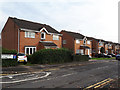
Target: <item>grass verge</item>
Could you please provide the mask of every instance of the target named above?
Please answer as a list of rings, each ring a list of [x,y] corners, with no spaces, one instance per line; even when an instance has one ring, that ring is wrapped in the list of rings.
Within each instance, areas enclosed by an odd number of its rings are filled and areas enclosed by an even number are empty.
[[[93,60],[114,60],[116,58],[114,57],[110,58],[90,58]]]

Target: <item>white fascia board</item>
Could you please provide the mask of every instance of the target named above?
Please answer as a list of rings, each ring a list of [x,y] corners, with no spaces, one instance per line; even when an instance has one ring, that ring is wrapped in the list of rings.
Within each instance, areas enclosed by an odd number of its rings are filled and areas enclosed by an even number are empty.
[[[39,31],[28,29],[20,28],[20,30],[32,32],[39,32]]]
[[[44,29],[46,32],[47,33],[49,34],[49,33],[44,26],[40,31],[41,33]]]
[[[86,36],[82,39],[85,40],[86,39],[87,41],[87,37]]]
[[[46,28],[43,27],[40,31],[33,30],[30,29],[20,28],[20,30],[32,32],[41,32],[43,30],[45,30],[47,33],[48,34],[54,35],[52,34],[57,35],[61,35],[62,37],[62,34],[53,33],[49,33],[46,29]]]
[[[54,43],[52,41],[39,41],[42,42],[47,42]]]
[[[43,27],[40,31],[40,32],[44,30],[45,30],[47,34],[56,35],[61,35],[62,37],[62,34],[53,33],[49,33],[45,27]]]

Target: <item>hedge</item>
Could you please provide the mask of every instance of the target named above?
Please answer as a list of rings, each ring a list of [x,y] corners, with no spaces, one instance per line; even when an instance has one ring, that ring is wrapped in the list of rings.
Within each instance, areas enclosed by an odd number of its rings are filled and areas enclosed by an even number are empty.
[[[73,55],[73,61],[88,61],[89,60],[89,56],[87,55]]]
[[[17,66],[18,65],[17,60],[18,59],[2,59],[2,67],[4,67]],[[7,50],[9,49],[2,48],[2,54],[17,54],[17,51],[15,50]]]
[[[2,67],[8,67],[13,66],[17,66],[18,64],[16,59],[2,59]]]
[[[32,55],[31,63],[36,64],[44,64],[59,63],[68,62],[72,61],[72,51],[67,49],[61,48],[63,49],[43,49],[36,52]]]

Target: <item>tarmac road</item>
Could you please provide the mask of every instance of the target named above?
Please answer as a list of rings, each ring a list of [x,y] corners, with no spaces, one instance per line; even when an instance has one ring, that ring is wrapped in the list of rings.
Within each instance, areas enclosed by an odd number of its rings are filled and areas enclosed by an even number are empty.
[[[33,67],[35,66],[30,66],[28,67],[24,66],[24,68],[29,68],[25,70],[24,70],[22,65],[21,71],[19,67],[18,69],[12,68],[8,68],[10,69],[3,68],[3,71],[6,75],[0,77],[3,79],[1,83],[3,88],[89,88],[93,87],[98,88],[107,84],[108,83],[112,82],[114,79],[118,77],[118,61],[114,61],[110,60],[109,61],[104,60],[100,61],[101,60],[94,62],[95,61],[90,62],[90,61],[88,62],[70,63],[54,65],[46,65],[40,66],[40,65]],[[11,76],[10,74],[7,75],[7,71],[10,73],[9,70],[9,69],[12,70]],[[14,73],[17,72],[17,74]],[[30,72],[27,72],[28,71]]]

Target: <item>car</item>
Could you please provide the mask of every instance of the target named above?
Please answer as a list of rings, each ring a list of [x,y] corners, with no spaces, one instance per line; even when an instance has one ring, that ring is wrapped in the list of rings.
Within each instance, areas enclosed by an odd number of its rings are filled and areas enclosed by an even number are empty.
[[[18,63],[22,63],[27,64],[27,57],[24,53],[21,53],[17,54],[17,61]]]
[[[103,54],[105,58],[112,58],[112,55],[104,54]]]
[[[100,58],[105,56],[102,54],[95,54],[95,57]]]
[[[116,57],[116,55],[114,54],[107,54],[110,55],[113,57]]]
[[[102,54],[95,54],[95,57],[100,58],[104,58],[102,57],[107,58],[111,58],[113,56],[109,55],[108,55],[104,53]]]
[[[116,60],[120,60],[120,54],[117,54],[116,56]]]

